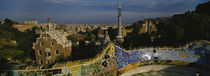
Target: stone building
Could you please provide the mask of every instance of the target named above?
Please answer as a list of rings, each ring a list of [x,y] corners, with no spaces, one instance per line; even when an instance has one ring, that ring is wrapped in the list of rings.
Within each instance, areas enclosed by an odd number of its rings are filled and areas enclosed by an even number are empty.
[[[19,31],[23,32],[29,29],[30,30],[34,27],[38,27],[38,21],[34,20],[26,20],[25,19],[24,24],[13,24],[13,27],[18,29]]]
[[[105,38],[105,30],[104,30],[100,28],[98,31],[98,37],[102,39]]]
[[[150,34],[155,33],[156,35],[157,31],[157,28],[155,24],[158,22],[156,20],[148,19],[146,20],[144,20],[139,30],[139,34],[147,33]]]
[[[152,19],[147,19],[143,20],[140,28],[138,34],[143,34],[147,33],[151,36],[150,40],[153,41],[154,41],[155,38],[157,34],[157,28],[156,24],[160,23],[159,22],[158,20]]]
[[[69,58],[71,54],[71,48],[72,44],[71,41],[69,41],[66,37],[59,33],[60,32],[55,31],[55,26],[52,24],[51,23],[49,19],[48,18],[48,23],[47,28],[44,28],[44,32],[42,32],[39,38],[38,37],[35,44],[34,42],[33,49],[35,50],[36,62],[38,64],[49,64],[54,63],[61,60],[65,60]]]
[[[30,30],[36,25],[30,24],[13,24],[13,27],[18,29],[19,31],[23,32],[29,29]]]

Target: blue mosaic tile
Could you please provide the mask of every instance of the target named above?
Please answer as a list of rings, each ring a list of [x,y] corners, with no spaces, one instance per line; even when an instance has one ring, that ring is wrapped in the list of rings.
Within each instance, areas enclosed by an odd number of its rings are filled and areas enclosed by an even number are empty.
[[[207,49],[206,51],[206,47],[208,45],[204,44],[202,44],[206,46],[201,46],[194,45],[194,48],[192,49],[186,48],[182,48],[182,50],[170,49],[171,50],[165,49],[156,50],[156,53],[154,53],[152,49],[136,50],[137,51],[126,52],[119,48],[115,46],[115,55],[119,69],[120,69],[125,66],[129,64],[141,61],[155,60],[154,57],[156,57],[158,61],[159,60],[176,60],[188,62],[195,62],[205,64],[210,64],[210,58],[209,58],[205,56],[205,55],[210,52]],[[198,55],[201,57],[198,59],[194,56]]]

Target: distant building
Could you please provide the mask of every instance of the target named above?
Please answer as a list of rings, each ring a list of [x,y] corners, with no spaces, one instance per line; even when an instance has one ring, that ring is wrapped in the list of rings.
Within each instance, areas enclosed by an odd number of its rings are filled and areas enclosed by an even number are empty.
[[[155,33],[156,35],[157,31],[157,28],[155,24],[158,22],[156,21],[151,19],[148,19],[144,20],[139,30],[139,34],[147,33],[150,34]]]
[[[30,31],[34,26],[38,26],[38,21],[34,20],[28,20],[24,21],[24,24],[13,24],[13,27],[18,29],[19,31],[23,32],[29,29]]]
[[[105,29],[104,31],[101,27],[98,31],[98,38],[102,38],[101,39],[105,38]]]
[[[13,24],[13,27],[18,29],[19,31],[23,32],[27,30],[28,28],[30,30],[31,29],[35,26],[34,25],[28,24]]]
[[[0,24],[4,24],[4,21],[0,21]]]
[[[86,40],[84,39],[88,36],[85,34],[77,34],[76,37],[77,35],[77,40],[80,41]]]
[[[159,22],[158,20],[150,19],[145,19],[147,20],[143,20],[142,23],[142,24],[139,30],[138,34],[142,34],[147,33],[151,36],[150,40],[153,41],[155,37],[156,34],[157,36],[157,29],[156,24],[160,23]]]
[[[45,31],[41,33],[40,37],[38,38],[37,39],[35,44],[34,42],[33,49],[35,50],[36,62],[38,64],[49,64],[57,62],[57,61],[69,59],[70,56],[72,51],[71,48],[72,44],[71,41],[69,41],[66,37],[59,33],[60,32],[55,31],[55,27],[51,24],[50,20],[48,18],[48,23],[47,27],[49,28],[45,28]]]
[[[30,24],[37,25],[38,23],[38,21],[36,20],[26,20],[25,19],[24,24]]]

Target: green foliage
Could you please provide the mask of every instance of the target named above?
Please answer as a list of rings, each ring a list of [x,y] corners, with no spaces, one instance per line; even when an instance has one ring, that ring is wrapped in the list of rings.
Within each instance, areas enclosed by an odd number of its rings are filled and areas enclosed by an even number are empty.
[[[0,51],[1,55],[0,53],[0,59],[1,63],[6,63],[7,60],[12,59],[13,60],[22,59],[21,55],[24,55],[24,51],[20,50],[17,49],[17,45],[11,41],[11,42],[4,41],[0,40]]]
[[[1,32],[0,39],[0,62],[4,62],[5,63],[10,62],[16,60],[18,60],[20,62],[24,62],[24,60],[28,59],[26,58],[34,59],[34,51],[32,49],[32,43],[35,42],[36,38],[40,35],[35,34],[35,30],[38,28],[32,28],[32,30],[28,30],[24,32],[21,32],[16,29],[12,27],[11,28],[12,24],[17,23],[9,19],[5,19],[5,24],[1,25],[0,28],[0,34]],[[9,60],[11,61],[8,61],[8,59],[9,57],[10,58]]]
[[[151,35],[147,34],[141,35],[137,34],[141,25],[141,21],[139,21],[133,24],[131,28],[134,29],[132,33],[127,35],[124,40],[123,46],[128,49],[144,46],[170,46],[177,47],[183,45],[184,45],[188,42],[196,40],[210,40],[210,10],[209,12],[210,6],[210,0],[209,2],[201,4],[197,6],[196,11],[192,11],[192,12],[189,11],[184,14],[181,14],[175,15],[170,18],[159,19],[159,24],[156,24],[158,31],[157,30],[158,34],[156,34],[160,36],[161,37],[157,37],[157,35],[153,42],[149,40]]]
[[[115,40],[118,33],[118,29],[114,29],[110,27],[108,30],[108,33],[111,41],[112,40],[113,42],[114,38]]]
[[[75,43],[79,40],[77,40],[77,35],[76,34],[72,34],[66,37],[68,38],[66,39],[71,40],[72,44],[75,45],[77,44]]]
[[[176,40],[181,40],[183,38],[184,34],[184,29],[180,27],[175,27],[176,35]]]
[[[12,49],[3,49],[5,50],[1,51],[0,58],[0,60],[8,60],[6,59],[10,58],[14,60],[18,59],[22,59],[23,57],[20,56],[23,55],[24,55],[24,51],[20,50]]]
[[[209,34],[210,32],[206,30],[209,28],[210,20],[209,21],[210,17],[209,16],[201,15],[203,14],[198,14],[194,12],[186,12],[185,14],[179,15],[174,16],[165,26],[169,26],[173,28],[167,28],[167,31],[164,32],[167,34],[162,34],[167,38],[172,42],[176,44],[174,45],[178,45],[179,43],[184,44],[185,42],[197,40],[203,39],[205,40],[209,40],[209,36],[210,34]],[[170,30],[173,32],[168,32]],[[170,38],[173,37],[175,38]],[[161,34],[163,33],[159,33]]]
[[[0,34],[0,39],[3,40],[9,41],[13,39],[14,38],[14,34],[10,32],[2,30],[0,30],[1,36]]]
[[[4,21],[4,25],[8,26],[12,26],[14,24],[18,24],[18,23],[10,19],[6,18]]]
[[[127,49],[136,48],[142,46],[149,46],[151,44],[150,41],[150,36],[147,34],[143,34],[139,35],[139,34],[133,32],[133,33],[128,34],[124,39],[124,41],[122,45],[123,47]]]
[[[78,60],[83,59],[94,58],[99,52],[100,54],[99,50],[100,52],[99,47],[100,46],[95,45],[95,42],[90,42],[89,44],[85,44],[85,41],[80,41],[79,44],[79,46],[72,46],[72,52],[70,60]]]
[[[210,17],[210,9],[209,11],[210,7],[210,1],[208,1],[208,2],[200,4],[196,7],[196,13],[200,14],[209,15]]]

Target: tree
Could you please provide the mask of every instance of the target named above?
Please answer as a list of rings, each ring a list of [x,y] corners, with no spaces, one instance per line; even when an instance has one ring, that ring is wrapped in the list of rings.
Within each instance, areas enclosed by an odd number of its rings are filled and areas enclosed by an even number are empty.
[[[209,11],[210,7],[210,1],[203,3],[198,5],[197,7],[196,5],[196,11],[195,12],[199,14],[209,15],[210,17],[210,9]]]
[[[115,40],[118,33],[118,29],[114,29],[110,27],[108,29],[108,33],[111,41]]]
[[[78,42],[76,34],[72,34],[66,37],[68,38],[66,39],[71,40],[72,44],[75,45],[76,45],[77,40]]]
[[[35,42],[36,39],[39,35],[35,33],[35,30],[39,28],[33,27],[32,30],[28,30],[24,32],[21,32],[17,30],[17,29],[10,26],[8,26],[8,24],[11,25],[10,23],[12,23],[12,20],[4,19],[8,22],[7,23],[2,25],[1,27],[0,25],[0,34],[1,32],[0,39],[0,50],[1,54],[0,59],[4,61],[6,61],[8,57],[12,60],[16,60],[20,61],[24,60],[28,58],[32,59],[36,59],[33,57],[35,56],[32,47],[33,46],[32,43]]]
[[[4,25],[8,26],[12,26],[14,24],[18,24],[18,23],[10,19],[6,18],[4,21]]]

